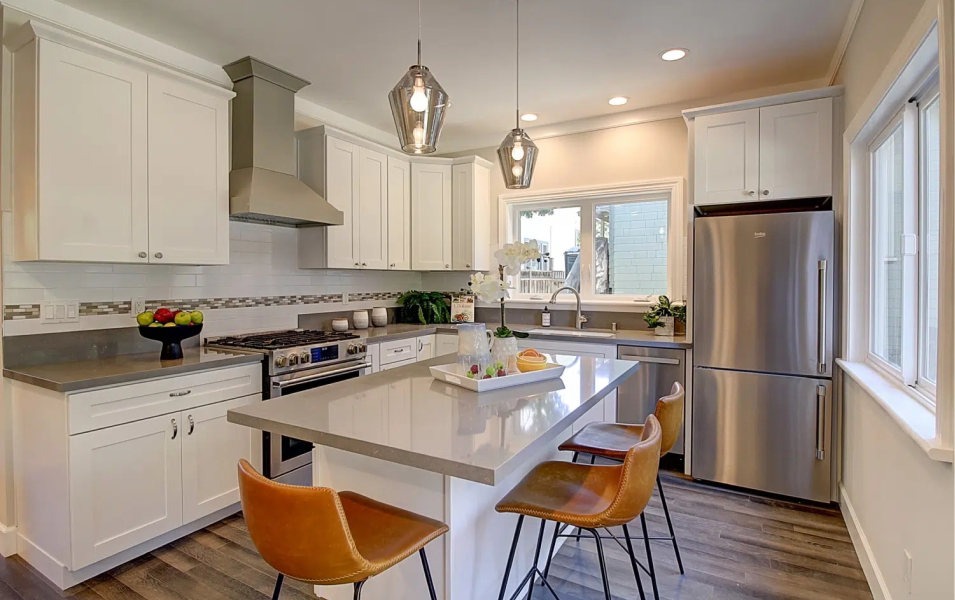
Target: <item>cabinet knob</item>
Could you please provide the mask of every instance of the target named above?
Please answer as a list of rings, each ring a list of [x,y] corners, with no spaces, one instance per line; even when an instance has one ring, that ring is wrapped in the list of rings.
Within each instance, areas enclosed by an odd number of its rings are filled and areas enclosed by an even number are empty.
[[[178,432],[178,426],[177,422],[175,418],[174,418],[170,420],[173,427],[172,440],[176,439]]]
[[[755,191],[751,191],[753,190],[749,191],[746,193],[750,196],[754,196],[755,195]]]
[[[771,193],[770,192],[767,188],[766,190],[762,190],[762,194],[765,196],[767,196]]]
[[[163,258],[163,254],[160,252],[156,252],[154,256],[158,259],[162,259]]]
[[[446,269],[450,269],[450,265],[448,264],[446,264],[445,267]]]
[[[367,265],[367,263],[363,263],[365,262],[361,263],[362,268],[363,267],[366,267]]]
[[[395,263],[391,263],[390,266],[390,268],[395,268],[396,264]]]
[[[471,264],[466,264],[466,266],[465,264],[466,268],[471,268]]]
[[[360,264],[359,262],[355,262],[354,265],[355,266],[357,267],[361,265]]]
[[[144,258],[144,260],[148,256],[146,252],[139,252],[138,254],[139,258]]]

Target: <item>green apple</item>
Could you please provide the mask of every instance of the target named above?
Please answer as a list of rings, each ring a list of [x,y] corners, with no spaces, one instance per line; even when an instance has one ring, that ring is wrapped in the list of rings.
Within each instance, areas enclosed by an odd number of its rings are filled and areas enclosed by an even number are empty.
[[[191,312],[183,311],[176,314],[174,320],[174,325],[184,326],[189,325],[192,321],[191,316]]]
[[[155,328],[158,327],[163,327],[163,324],[158,322],[154,322],[149,324],[149,327]]]
[[[191,312],[191,322],[195,324],[201,324],[204,317],[201,311],[196,310]]]
[[[177,326],[175,322],[169,322],[163,325],[165,327],[175,327]]]
[[[137,315],[137,321],[139,325],[143,326],[147,326],[151,324],[155,321],[154,313],[151,311],[146,311]]]

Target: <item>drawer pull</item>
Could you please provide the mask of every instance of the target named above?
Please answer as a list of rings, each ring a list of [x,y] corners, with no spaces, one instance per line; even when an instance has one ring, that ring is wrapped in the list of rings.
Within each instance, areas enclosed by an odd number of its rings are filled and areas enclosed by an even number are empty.
[[[195,427],[195,422],[192,415],[191,414],[187,417],[189,424],[189,429],[187,435],[192,435],[194,431]]]
[[[172,392],[168,395],[171,397],[182,397],[191,394],[191,390],[184,390],[186,391]]]
[[[172,438],[170,439],[176,439],[178,432],[178,426],[177,422],[175,418],[174,417],[171,421],[173,428]]]
[[[403,353],[405,349],[403,348],[396,348],[398,349],[394,349],[394,353]]]

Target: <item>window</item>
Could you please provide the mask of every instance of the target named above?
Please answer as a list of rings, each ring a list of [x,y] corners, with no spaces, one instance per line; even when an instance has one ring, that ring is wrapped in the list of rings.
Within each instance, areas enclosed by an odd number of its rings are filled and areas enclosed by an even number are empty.
[[[678,300],[683,300],[683,273],[682,180],[649,184],[628,184],[595,190],[579,190],[562,193],[527,193],[502,196],[507,235],[505,242],[538,240],[543,258],[523,266],[519,277],[512,284],[515,290],[511,297],[540,300],[565,285],[576,289],[585,301],[619,303],[650,302],[653,296],[667,294]]]
[[[939,265],[939,92],[936,84],[920,93],[901,110],[869,148],[871,214],[870,231],[871,260],[869,326],[869,360],[877,367],[919,391],[927,399],[934,398],[937,369],[937,352]]]

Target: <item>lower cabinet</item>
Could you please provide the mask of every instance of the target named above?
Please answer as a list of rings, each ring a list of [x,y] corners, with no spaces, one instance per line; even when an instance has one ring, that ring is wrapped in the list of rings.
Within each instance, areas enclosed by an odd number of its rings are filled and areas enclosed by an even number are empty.
[[[229,423],[226,419],[226,411],[261,400],[257,394],[71,436],[69,441],[70,503],[72,547],[72,570],[77,570],[168,532],[239,501],[236,466],[239,459],[253,460],[253,429]]]
[[[458,338],[457,333],[453,334],[440,333],[436,335],[435,352],[435,356],[443,356],[451,354],[456,354],[458,350]]]
[[[393,362],[381,366],[380,369],[382,371],[394,369],[414,364],[417,362],[417,359],[413,358],[397,362]]]
[[[434,358],[435,354],[435,334],[420,336],[417,339],[418,348],[417,349],[417,362]]]

